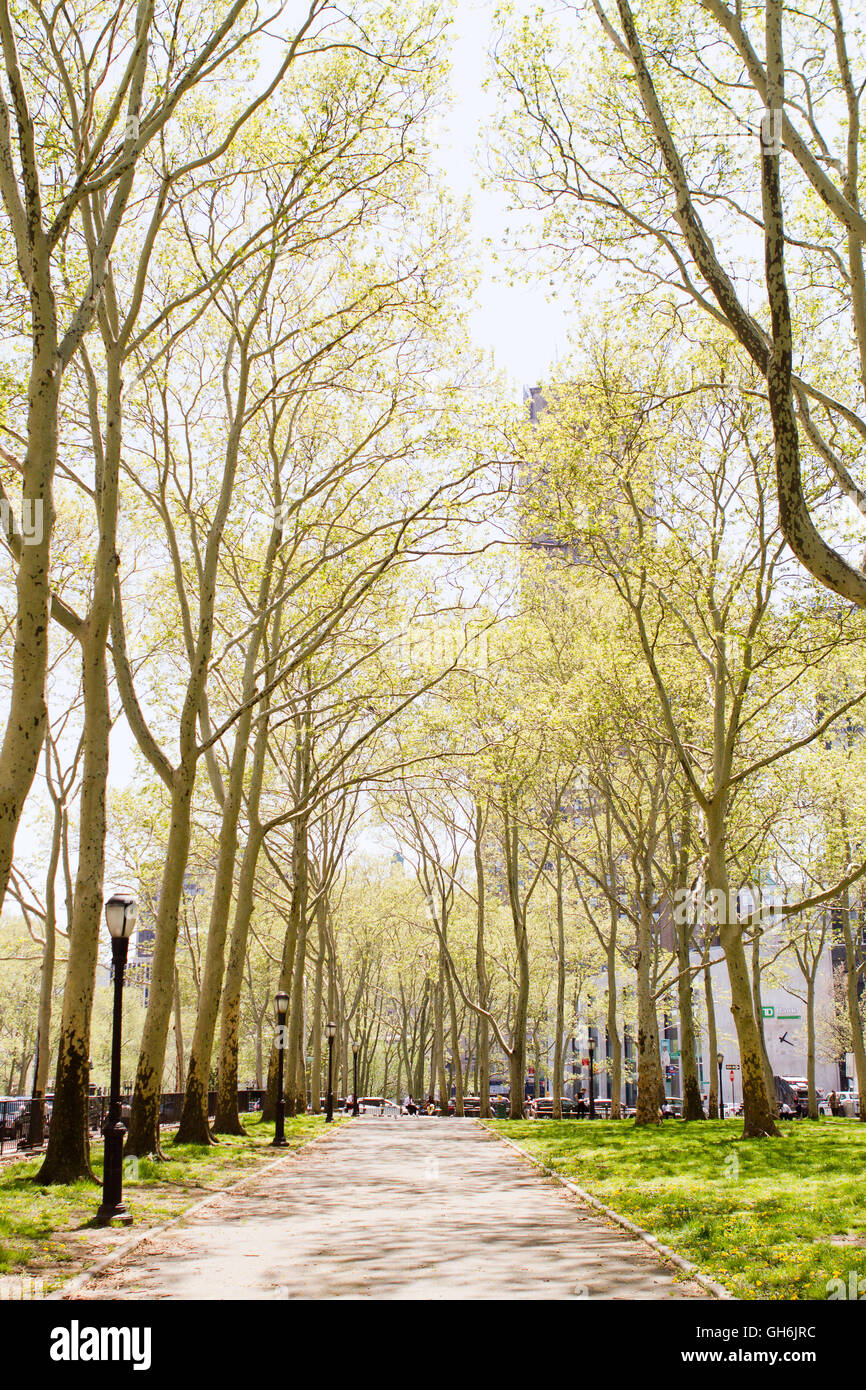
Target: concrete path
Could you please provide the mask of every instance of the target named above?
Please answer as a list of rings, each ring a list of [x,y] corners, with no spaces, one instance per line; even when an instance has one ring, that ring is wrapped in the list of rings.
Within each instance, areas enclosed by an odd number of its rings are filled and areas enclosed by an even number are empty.
[[[376,1298],[381,1299],[709,1299],[701,1285],[679,1278],[641,1241],[608,1224],[471,1120],[359,1118],[245,1185],[243,1192],[224,1195],[162,1234],[155,1234],[77,1291],[75,1298],[172,1299]]]

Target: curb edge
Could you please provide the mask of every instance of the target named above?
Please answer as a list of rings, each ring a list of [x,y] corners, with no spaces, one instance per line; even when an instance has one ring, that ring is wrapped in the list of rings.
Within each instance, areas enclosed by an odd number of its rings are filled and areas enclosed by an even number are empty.
[[[505,1144],[534,1166],[569,1190],[583,1202],[643,1241],[663,1260],[673,1264],[691,1277],[720,1301],[739,1301],[727,1288],[706,1276],[695,1265],[661,1242],[647,1231],[613,1209],[608,1207],[590,1193],[545,1164],[515,1142],[492,1129],[482,1120],[473,1120],[496,1140]]]

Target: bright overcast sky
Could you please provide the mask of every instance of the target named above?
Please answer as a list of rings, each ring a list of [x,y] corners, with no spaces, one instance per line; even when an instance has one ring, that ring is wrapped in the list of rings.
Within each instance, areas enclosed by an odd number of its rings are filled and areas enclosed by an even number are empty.
[[[495,92],[483,90],[483,82],[490,69],[488,58],[496,0],[460,0],[456,21],[456,41],[452,52],[454,100],[441,150],[442,163],[452,189],[461,198],[468,193],[474,202],[474,232],[479,243],[488,237],[496,249],[504,251],[501,239],[506,222],[515,223],[515,215],[507,216],[507,199],[502,192],[480,187],[485,173],[484,136],[495,120]],[[548,301],[543,288],[520,284],[508,286],[505,260],[497,264],[487,263],[469,322],[478,346],[494,353],[496,365],[507,373],[516,389],[542,382],[551,363],[567,355],[568,319],[560,301]]]

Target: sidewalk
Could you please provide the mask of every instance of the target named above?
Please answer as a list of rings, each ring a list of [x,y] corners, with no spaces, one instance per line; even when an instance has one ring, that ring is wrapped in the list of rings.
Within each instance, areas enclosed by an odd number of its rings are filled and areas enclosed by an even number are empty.
[[[77,1299],[314,1299],[325,1298],[434,1299],[708,1299],[706,1291],[693,1281],[679,1279],[639,1240],[600,1219],[472,1121],[428,1118],[388,1120],[370,1116],[358,1119],[246,1185],[243,1193],[227,1194],[169,1230],[154,1234],[75,1293]]]

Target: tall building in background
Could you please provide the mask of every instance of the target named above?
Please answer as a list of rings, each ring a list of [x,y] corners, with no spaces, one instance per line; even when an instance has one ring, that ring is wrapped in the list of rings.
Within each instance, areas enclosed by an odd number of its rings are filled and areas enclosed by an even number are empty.
[[[139,990],[142,1007],[147,1007],[152,973],[152,964],[156,935],[156,915],[159,899],[159,879],[153,879],[146,885],[147,891],[140,894],[137,922],[125,978],[128,986]],[[187,875],[183,883],[183,899],[193,898],[205,890],[196,881]]]
[[[536,508],[543,512],[547,492],[545,467],[539,461],[529,459],[520,464],[520,476],[522,528],[526,541],[533,550],[547,553],[552,556],[569,558],[570,546],[559,537],[547,531],[539,529],[537,517],[532,516]],[[535,427],[550,406],[541,386],[523,387],[523,397],[530,423]]]

